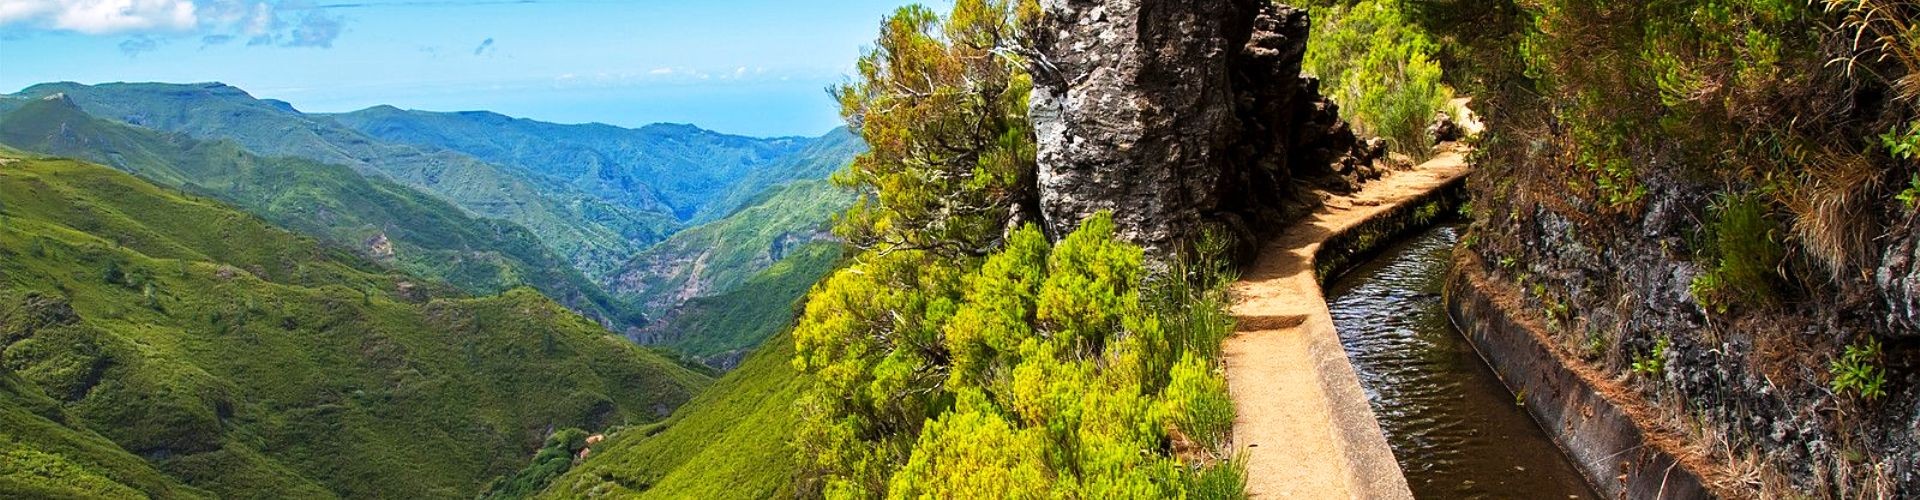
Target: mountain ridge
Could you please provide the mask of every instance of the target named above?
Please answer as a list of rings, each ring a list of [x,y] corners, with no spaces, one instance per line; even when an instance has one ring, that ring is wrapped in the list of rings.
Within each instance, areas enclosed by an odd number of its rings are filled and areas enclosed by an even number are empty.
[[[594,285],[633,307],[611,305],[608,300],[562,292],[557,297],[598,317],[620,319],[628,312],[659,315],[681,303],[652,301],[675,290],[633,290],[631,276],[652,248],[683,230],[715,224],[739,226],[725,219],[764,202],[788,183],[822,180],[865,148],[858,137],[842,127],[820,137],[757,138],[720,133],[688,124],[661,123],[632,128],[603,124],[556,124],[488,111],[428,112],[381,105],[349,113],[307,114],[282,101],[255,98],[241,88],[217,82],[188,84],[124,83],[92,85],[54,81],[0,97],[0,115],[30,104],[33,99],[58,95],[89,116],[136,130],[154,130],[165,141],[229,141],[243,152],[267,158],[288,157],[345,167],[374,180],[390,181],[452,204],[480,220],[503,220],[527,228],[538,241]],[[126,168],[128,162],[92,154],[77,146],[60,152]],[[355,240],[333,237],[353,247],[374,246],[377,234],[358,234]],[[730,273],[744,278],[772,264],[776,257]],[[607,323],[616,330],[642,326],[646,321],[631,318]],[[724,254],[739,253],[731,239],[710,240]],[[792,233],[827,221],[821,216],[781,230]],[[837,196],[812,202],[837,210],[845,203]],[[725,294],[724,287],[703,289],[695,296]],[[189,186],[194,179],[172,178],[166,184]],[[680,194],[665,193],[655,185],[688,190]],[[659,269],[654,273],[679,274],[687,270]],[[291,225],[302,221],[281,217],[276,221]],[[472,285],[475,279],[453,279],[457,284]],[[240,202],[259,213],[267,208]],[[583,298],[598,305],[582,309]],[[411,271],[438,274],[415,266]]]
[[[457,151],[494,164],[514,165],[609,201],[670,212],[687,224],[706,222],[737,207],[713,207],[709,205],[737,188],[739,182],[775,167],[817,142],[834,142],[840,129],[816,138],[792,137],[759,138],[727,134],[690,125],[660,123],[631,128],[599,123],[562,124],[509,116],[489,111],[445,112],[406,110],[391,106],[380,106],[347,113],[319,115],[373,137],[404,144]],[[844,149],[815,154],[837,153],[842,160],[851,160],[851,153]]]
[[[67,100],[41,100],[0,114],[0,143],[36,153],[86,159],[142,176],[150,181],[226,201],[287,228],[315,236],[417,275],[443,280],[474,293],[498,293],[519,284],[529,284],[574,309],[612,326],[643,323],[637,314],[592,283],[538,241],[532,233],[510,222],[473,217],[444,201],[376,176],[365,176],[349,168],[294,158],[262,158],[226,141],[208,142],[92,117]]]
[[[14,97],[38,97],[57,92],[65,94],[90,115],[146,128],[179,133],[201,140],[230,140],[253,153],[269,156],[289,156],[351,167],[369,175],[379,175],[445,199],[479,216],[514,221],[537,233],[543,242],[589,277],[679,229],[679,223],[668,214],[646,212],[605,202],[511,167],[488,164],[456,152],[381,141],[328,120],[300,113],[290,106],[256,99],[236,87],[218,83],[189,85],[146,83],[88,85],[54,83],[31,86]]]

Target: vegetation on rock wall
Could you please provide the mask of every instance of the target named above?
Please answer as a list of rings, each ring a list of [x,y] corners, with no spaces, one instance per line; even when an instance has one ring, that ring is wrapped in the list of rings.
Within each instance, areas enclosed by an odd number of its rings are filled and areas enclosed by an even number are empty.
[[[1477,158],[1472,252],[1499,265],[1498,276],[1519,285],[1529,306],[1558,310],[1550,327],[1571,351],[1586,353],[1602,371],[1642,373],[1631,384],[1669,427],[1725,469],[1708,478],[1723,492],[1827,496],[1898,496],[1920,488],[1920,446],[1909,431],[1920,390],[1898,382],[1913,366],[1884,360],[1913,359],[1912,326],[1891,309],[1907,301],[1905,257],[1914,234],[1909,188],[1920,168],[1906,152],[1904,135],[1920,114],[1912,89],[1918,4],[1903,0],[1661,0],[1657,1],[1529,0],[1498,2],[1415,0],[1404,3],[1441,44],[1452,82],[1480,98],[1492,132]],[[1884,341],[1887,355],[1869,354],[1868,345]]]

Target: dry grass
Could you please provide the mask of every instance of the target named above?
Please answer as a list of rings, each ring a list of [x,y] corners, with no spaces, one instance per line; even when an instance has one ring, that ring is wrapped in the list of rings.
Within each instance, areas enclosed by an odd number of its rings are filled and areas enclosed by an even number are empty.
[[[1840,30],[1850,38],[1849,43],[1852,54],[1832,60],[1829,65],[1843,66],[1849,75],[1862,70],[1872,72],[1863,62],[1884,63],[1892,62],[1902,74],[1886,74],[1878,75],[1891,83],[1901,100],[1911,103],[1920,98],[1920,29],[1920,0],[1822,0],[1827,11],[1844,15]]]
[[[1808,253],[1829,271],[1831,280],[1839,281],[1852,272],[1866,273],[1866,263],[1873,248],[1873,239],[1880,231],[1874,209],[1879,202],[1877,197],[1887,172],[1858,155],[1820,154],[1815,161],[1831,168],[1803,170],[1794,187],[1781,194],[1779,201],[1793,213],[1792,233]]]

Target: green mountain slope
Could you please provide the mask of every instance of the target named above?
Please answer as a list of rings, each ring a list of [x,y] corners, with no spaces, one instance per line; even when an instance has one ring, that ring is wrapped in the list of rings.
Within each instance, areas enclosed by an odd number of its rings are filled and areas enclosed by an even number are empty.
[[[153,129],[181,133],[200,140],[230,140],[249,151],[266,156],[287,156],[352,167],[364,173],[376,174],[445,199],[479,216],[513,221],[533,231],[547,245],[591,278],[608,271],[648,244],[661,240],[679,227],[671,213],[636,210],[577,191],[546,176],[506,166],[492,165],[457,152],[381,141],[324,118],[307,117],[284,102],[256,99],[239,89],[221,84],[162,84],[150,83],[83,85],[72,83],[51,83],[29,87],[16,96],[37,99],[58,93],[66,95],[90,115]]]
[[[749,206],[717,221],[682,231],[642,253],[613,276],[609,288],[613,293],[632,298],[649,314],[659,315],[689,300],[727,293],[806,243],[830,239],[826,224],[834,215],[845,210],[852,203],[853,195],[824,181],[814,180],[790,183],[763,192],[759,198],[748,200]],[[658,329],[657,322],[648,329]]]
[[[39,318],[30,322],[7,321],[0,351],[6,369],[72,416],[70,428],[91,430],[182,483],[227,497],[468,497],[491,478],[517,469],[550,429],[644,423],[664,416],[707,384],[707,379],[608,333],[528,288],[480,298],[412,279],[208,200],[181,195],[108,168],[69,160],[20,159],[9,153],[0,162],[0,303],[11,317]],[[96,474],[142,490],[167,486],[124,466],[115,475]],[[72,463],[98,463],[117,454],[36,449]],[[7,395],[9,406],[30,406],[38,397]]]
[[[602,124],[565,125],[515,118],[484,111],[448,113],[402,110],[387,105],[330,117],[339,123],[382,140],[462,152],[493,164],[512,165],[545,175],[578,191],[609,202],[641,210],[668,211],[696,223],[716,219],[741,206],[722,204],[736,190],[754,193],[787,180],[824,178],[827,172],[806,170],[808,162],[824,162],[837,169],[853,156],[843,145],[847,133],[839,131],[822,138],[752,138],[723,134],[688,125],[658,124],[632,129]]]
[[[541,496],[553,498],[574,498],[587,495],[640,496],[655,498],[775,498],[792,496],[792,480],[798,472],[788,442],[795,403],[807,379],[793,368],[794,344],[790,332],[804,297],[815,283],[841,265],[842,244],[810,243],[733,291],[722,295],[697,299],[675,311],[665,323],[672,330],[690,332],[688,337],[671,340],[666,344],[684,352],[714,353],[707,361],[720,366],[739,365],[664,422],[615,433],[552,484]]]
[[[642,321],[542,245],[532,233],[510,222],[472,217],[451,204],[381,178],[368,178],[349,168],[300,159],[259,157],[225,141],[209,142],[93,118],[65,99],[37,99],[0,116],[0,144],[36,153],[87,159],[139,175],[158,183],[221,199],[285,227],[347,247],[416,275],[443,280],[475,293],[492,294],[525,283],[582,313],[611,325],[637,324]]]
[[[749,356],[747,360],[663,423],[618,432],[596,447],[590,456],[558,479],[540,496],[557,499],[593,496],[663,498],[792,498],[792,481],[798,472],[788,440],[793,419],[794,404],[806,382],[789,364],[795,353],[791,336],[783,333],[767,341],[766,347]]]
[[[210,498],[210,493],[187,486],[155,469],[140,457],[130,454],[105,438],[82,427],[75,427],[73,420],[58,403],[4,367],[0,365],[0,458],[0,490],[27,497],[60,498],[110,497],[193,498]],[[12,338],[31,318],[25,317],[20,303],[0,307],[0,332]]]
[[[662,318],[641,330],[641,335],[649,337],[650,342],[687,355],[715,368],[728,369],[738,364],[743,356],[788,325],[795,314],[793,306],[811,287],[835,268],[843,255],[843,245],[831,242],[816,242],[804,246],[730,291],[713,296],[697,298],[664,314]]]

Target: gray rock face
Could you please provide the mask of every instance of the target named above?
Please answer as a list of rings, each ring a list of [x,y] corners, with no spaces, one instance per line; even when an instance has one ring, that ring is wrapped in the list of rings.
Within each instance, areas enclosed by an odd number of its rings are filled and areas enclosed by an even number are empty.
[[[1887,307],[1886,322],[1889,327],[1884,333],[1895,338],[1920,338],[1920,234],[1908,231],[1895,239],[1887,249],[1875,273],[1875,283]]]
[[[1318,200],[1301,188],[1309,182],[1336,189],[1349,188],[1353,179],[1372,175],[1374,154],[1365,150],[1338,116],[1335,106],[1319,97],[1316,81],[1299,76],[1309,26],[1305,12],[1263,0],[1041,0],[1046,15],[1034,38],[1032,117],[1037,136],[1041,204],[1048,234],[1058,238],[1098,211],[1111,209],[1123,236],[1162,256],[1204,226],[1222,227],[1236,234],[1249,246],[1260,235],[1301,212]]]

